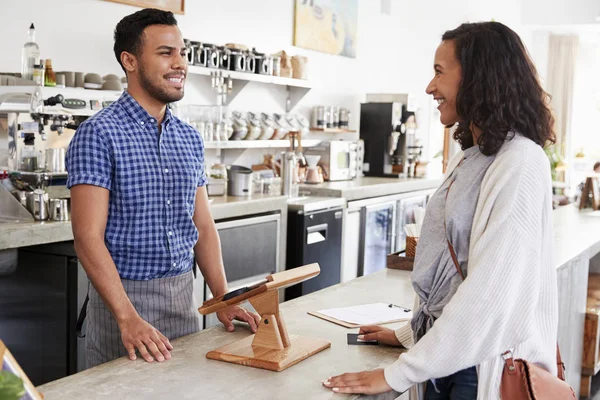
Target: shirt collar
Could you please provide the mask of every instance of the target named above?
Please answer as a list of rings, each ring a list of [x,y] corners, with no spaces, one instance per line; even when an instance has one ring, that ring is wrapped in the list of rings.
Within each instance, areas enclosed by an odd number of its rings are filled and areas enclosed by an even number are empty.
[[[133,119],[141,125],[145,125],[146,123],[155,124],[157,120],[149,114],[127,91],[124,91],[120,98],[119,98],[118,102]],[[165,115],[163,122],[163,125],[168,123],[171,119],[171,111],[168,105],[166,108]]]

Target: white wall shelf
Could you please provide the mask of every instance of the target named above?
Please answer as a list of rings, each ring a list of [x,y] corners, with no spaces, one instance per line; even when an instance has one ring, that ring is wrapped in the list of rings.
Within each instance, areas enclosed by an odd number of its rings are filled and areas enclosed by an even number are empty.
[[[287,148],[290,144],[290,140],[236,140],[238,141],[215,142],[205,142],[205,149],[235,149],[268,148]],[[303,148],[317,146],[322,140],[302,140],[301,144]]]
[[[232,92],[227,97],[227,105],[241,92],[248,82],[255,82],[282,86],[286,87],[288,92],[289,106],[286,111],[290,112],[313,87],[312,83],[307,80],[289,78],[267,75],[218,69],[190,65],[188,68],[188,73],[198,75],[210,77],[212,72],[221,72],[224,78],[231,78],[233,82]]]

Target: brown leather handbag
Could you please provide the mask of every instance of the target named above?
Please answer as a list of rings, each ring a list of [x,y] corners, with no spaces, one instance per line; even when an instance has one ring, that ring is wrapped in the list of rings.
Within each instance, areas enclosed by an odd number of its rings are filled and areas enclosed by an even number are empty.
[[[500,392],[501,399],[506,400],[567,400],[571,399],[576,400],[575,392],[565,380],[565,367],[560,355],[558,344],[556,348],[557,354],[557,365],[558,369],[557,376],[554,376],[544,369],[535,364],[522,359],[514,359],[511,351],[507,351],[502,354],[505,361],[501,379]],[[455,251],[447,236],[447,243],[454,264],[463,281],[465,278],[459,265]],[[449,185],[446,195],[446,200],[453,182]],[[446,230],[446,223],[444,219],[444,227]]]

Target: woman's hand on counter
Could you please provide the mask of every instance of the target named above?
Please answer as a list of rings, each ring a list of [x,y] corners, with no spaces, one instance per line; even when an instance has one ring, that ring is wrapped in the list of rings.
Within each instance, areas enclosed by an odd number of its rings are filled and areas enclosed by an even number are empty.
[[[240,321],[248,323],[253,333],[256,333],[258,326],[260,322],[260,317],[256,314],[248,311],[241,307],[237,306],[230,306],[216,313],[219,320],[229,332],[233,332],[235,328],[232,322],[234,319]]]
[[[392,346],[402,346],[395,334],[393,330],[379,326],[371,326],[364,326],[360,327],[358,339],[363,340],[376,340],[380,344],[384,344]]]
[[[171,359],[170,350],[173,350],[173,346],[170,344],[169,339],[165,336],[157,329],[138,315],[133,318],[120,322],[119,327],[123,343],[128,353],[129,357],[132,361],[136,359],[136,348],[142,357],[148,362],[153,362],[155,359],[160,362]]]
[[[365,371],[357,373],[346,373],[342,375],[331,377],[323,381],[323,385],[337,393],[368,394],[378,394],[387,392],[393,390],[386,382],[383,369],[377,369],[372,371]]]

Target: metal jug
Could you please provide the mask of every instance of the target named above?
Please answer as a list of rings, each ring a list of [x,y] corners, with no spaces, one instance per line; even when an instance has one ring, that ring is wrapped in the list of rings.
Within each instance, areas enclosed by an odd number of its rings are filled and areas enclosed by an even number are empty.
[[[33,216],[35,220],[44,221],[48,219],[48,195],[43,190],[37,189],[33,191],[28,193],[26,201],[27,205],[27,208]]]
[[[67,199],[50,199],[49,202],[49,215],[51,220],[56,221],[68,221],[69,219],[68,203]]]

